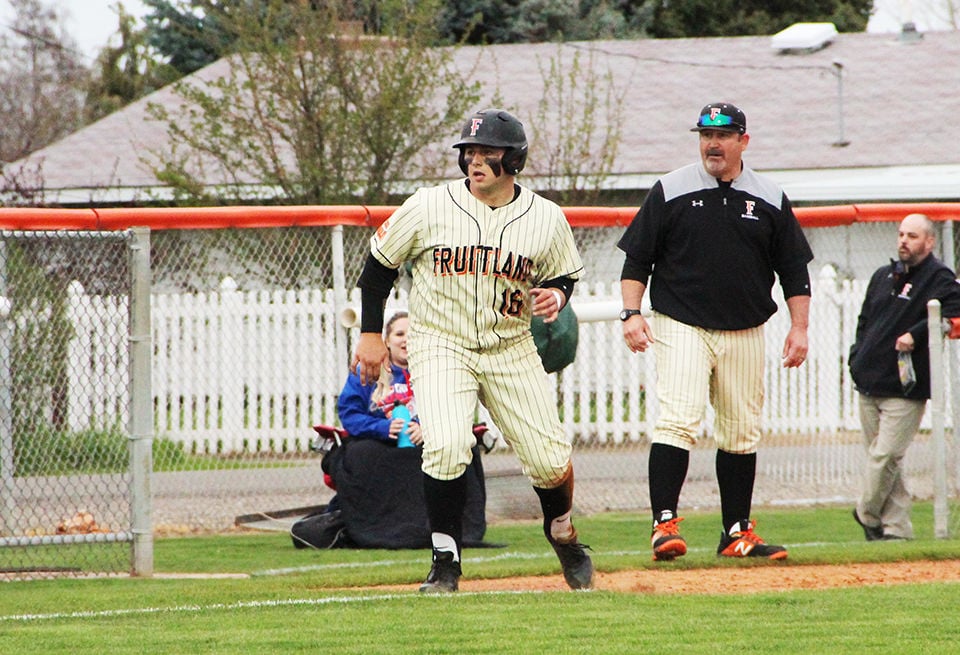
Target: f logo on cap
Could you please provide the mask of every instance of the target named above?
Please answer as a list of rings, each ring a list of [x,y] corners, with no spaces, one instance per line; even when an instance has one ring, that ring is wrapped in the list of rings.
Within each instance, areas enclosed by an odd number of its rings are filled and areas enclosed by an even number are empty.
[[[721,112],[721,108],[717,107],[711,107],[710,110],[710,121],[714,121]]]
[[[475,137],[479,129],[483,122],[483,118],[476,117],[471,120],[471,125],[470,136]]]

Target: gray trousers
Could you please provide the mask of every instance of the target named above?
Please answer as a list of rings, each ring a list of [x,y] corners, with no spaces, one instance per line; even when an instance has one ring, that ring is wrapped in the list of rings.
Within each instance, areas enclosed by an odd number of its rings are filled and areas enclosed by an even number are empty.
[[[872,527],[882,527],[885,535],[911,539],[914,535],[910,514],[912,500],[904,481],[903,459],[909,446],[917,432],[926,407],[926,401],[897,398],[879,398],[860,394],[859,403],[863,441],[866,448],[867,461],[864,472],[862,494],[857,505],[857,513],[863,523]]]

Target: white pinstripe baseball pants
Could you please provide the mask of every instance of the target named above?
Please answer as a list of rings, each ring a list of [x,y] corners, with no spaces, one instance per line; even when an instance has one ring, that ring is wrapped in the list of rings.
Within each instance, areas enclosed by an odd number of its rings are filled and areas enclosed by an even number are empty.
[[[659,412],[652,441],[689,450],[695,445],[705,413],[708,396],[716,415],[714,438],[719,449],[736,454],[748,454],[756,452],[761,433],[762,410],[764,399],[764,367],[765,345],[763,326],[742,330],[713,330],[688,325],[656,312],[653,317],[654,353],[656,365]]]
[[[449,480],[460,476],[471,460],[471,448],[475,443],[472,428],[477,399],[485,406],[494,422],[518,456],[525,474],[535,486],[548,489],[560,485],[569,468],[572,447],[565,437],[557,412],[555,393],[551,388],[532,337],[516,340],[507,347],[495,351],[481,352],[468,350],[439,337],[411,333],[407,339],[411,379],[424,437],[423,472],[438,480]]]

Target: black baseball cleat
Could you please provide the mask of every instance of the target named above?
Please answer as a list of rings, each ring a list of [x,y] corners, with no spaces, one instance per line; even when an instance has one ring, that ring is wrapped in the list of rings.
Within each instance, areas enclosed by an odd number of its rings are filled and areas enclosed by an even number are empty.
[[[856,507],[853,510],[853,518],[863,529],[867,541],[875,541],[884,539],[884,533],[882,527],[879,526],[875,527],[868,526],[862,522],[857,512]]]
[[[426,579],[419,589],[420,593],[450,593],[458,591],[459,578],[462,574],[460,562],[454,560],[454,554],[446,551],[433,551],[432,567]]]
[[[557,555],[562,567],[565,580],[571,589],[578,590],[592,588],[594,568],[591,559],[586,551],[590,547],[580,543],[575,538],[571,543],[558,543],[551,540],[550,542]]]

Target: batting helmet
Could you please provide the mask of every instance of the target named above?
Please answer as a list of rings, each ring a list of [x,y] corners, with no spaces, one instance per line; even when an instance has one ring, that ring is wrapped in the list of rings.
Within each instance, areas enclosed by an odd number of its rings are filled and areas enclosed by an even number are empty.
[[[466,145],[481,145],[506,149],[502,162],[503,168],[508,174],[516,175],[523,169],[527,156],[528,146],[522,123],[510,113],[501,109],[491,108],[476,112],[465,123],[461,132],[461,139],[452,147],[460,149],[459,166],[465,175],[469,171],[463,152]]]

